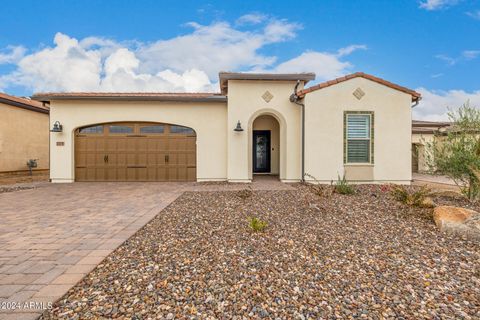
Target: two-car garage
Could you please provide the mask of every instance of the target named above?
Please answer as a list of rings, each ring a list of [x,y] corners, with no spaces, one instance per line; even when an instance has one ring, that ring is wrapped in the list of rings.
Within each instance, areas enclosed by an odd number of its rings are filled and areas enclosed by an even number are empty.
[[[190,128],[172,124],[141,122],[121,122],[93,125],[75,130],[75,181],[196,181],[196,132]]]

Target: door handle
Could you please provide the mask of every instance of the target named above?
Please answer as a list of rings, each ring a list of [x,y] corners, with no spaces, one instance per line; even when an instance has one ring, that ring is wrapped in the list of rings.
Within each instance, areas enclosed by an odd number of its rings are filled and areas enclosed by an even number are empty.
[[[169,161],[169,155],[165,155],[165,162],[168,163]]]
[[[108,164],[109,160],[109,155],[106,155],[106,161]]]
[[[104,163],[108,162],[107,161],[107,155],[104,155]]]

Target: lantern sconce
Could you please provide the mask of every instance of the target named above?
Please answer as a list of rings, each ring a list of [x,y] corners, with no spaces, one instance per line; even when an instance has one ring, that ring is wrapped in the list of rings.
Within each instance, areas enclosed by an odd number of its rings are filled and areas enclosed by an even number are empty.
[[[234,131],[239,132],[241,132],[245,130],[241,127],[241,123],[242,122],[238,121],[236,126],[234,130]]]
[[[54,132],[58,133],[63,131],[63,126],[59,121],[55,121],[55,122],[52,129],[51,128],[50,132]]]

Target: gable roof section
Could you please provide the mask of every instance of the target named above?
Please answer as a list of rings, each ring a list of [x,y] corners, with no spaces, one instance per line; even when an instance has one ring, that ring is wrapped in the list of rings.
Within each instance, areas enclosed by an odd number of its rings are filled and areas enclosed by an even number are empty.
[[[246,73],[224,72],[220,72],[219,75],[220,87],[222,94],[226,94],[228,90],[228,80],[248,80],[271,81],[295,81],[299,80],[305,82],[305,85],[309,81],[315,79],[315,73],[277,73]]]
[[[297,94],[300,98],[304,97],[307,94],[314,91],[335,85],[351,79],[361,77],[378,83],[399,91],[403,92],[412,96],[412,101],[419,101],[421,98],[421,94],[411,89],[401,86],[380,78],[362,72],[359,72],[337,78],[333,80],[327,81],[313,86],[299,91]]]
[[[145,101],[169,101],[192,102],[226,102],[227,100],[226,96],[218,93],[167,93],[145,92],[124,92],[120,93],[116,92],[66,92],[64,93],[36,93],[32,98],[39,101],[48,102],[54,100],[112,100]]]
[[[22,98],[14,96],[9,95],[4,93],[0,93],[0,103],[2,103],[13,106],[25,109],[32,111],[48,114],[49,112],[49,108],[48,106],[44,106],[43,103],[36,101],[31,100],[26,98]]]

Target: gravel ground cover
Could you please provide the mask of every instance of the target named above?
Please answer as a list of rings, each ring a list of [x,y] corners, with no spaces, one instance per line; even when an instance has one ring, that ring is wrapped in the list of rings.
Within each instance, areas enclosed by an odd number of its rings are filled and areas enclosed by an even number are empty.
[[[252,193],[239,191],[217,192],[186,192],[108,257],[43,315],[43,319],[86,319],[109,318],[138,319],[243,319],[262,318],[285,319],[395,318],[416,319],[480,319],[480,243],[439,233],[432,220],[431,210],[408,207],[391,199],[383,186],[359,186],[355,195],[347,196],[336,194],[325,197],[315,195],[299,184],[294,191],[256,191]],[[249,229],[247,218],[254,216],[264,220],[269,224],[264,232],[255,233]]]

